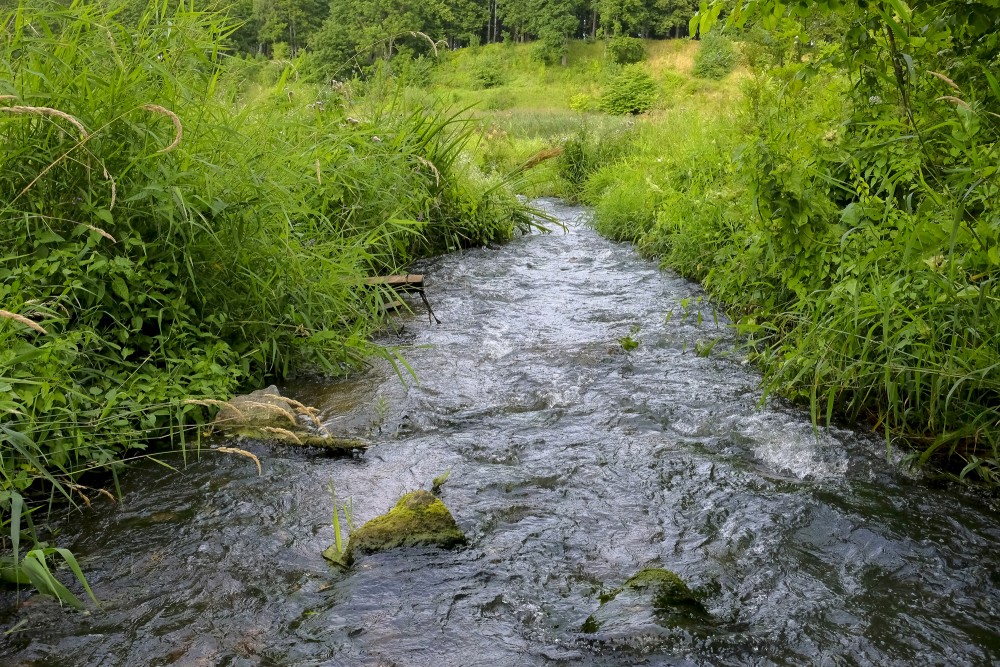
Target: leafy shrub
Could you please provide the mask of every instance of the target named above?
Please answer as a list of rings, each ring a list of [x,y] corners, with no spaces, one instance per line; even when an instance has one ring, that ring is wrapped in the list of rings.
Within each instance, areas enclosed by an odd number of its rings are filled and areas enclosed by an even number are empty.
[[[415,87],[425,87],[430,85],[434,64],[434,60],[422,54],[414,57],[410,53],[398,55],[391,61],[400,81],[403,85]]]
[[[628,65],[607,84],[599,103],[600,108],[607,113],[618,115],[643,113],[652,109],[658,99],[657,84],[641,65]]]
[[[714,32],[703,36],[699,49],[695,56],[692,73],[697,77],[709,79],[721,79],[728,75],[735,67],[737,63],[737,55],[732,43],[727,37]]]
[[[609,63],[616,65],[625,65],[637,63],[646,59],[645,45],[642,39],[624,36],[616,36],[609,41],[607,47],[607,58]]]
[[[569,102],[570,109],[579,112],[584,112],[595,111],[599,108],[598,101],[593,95],[586,93],[579,93],[572,96]]]
[[[594,227],[600,233],[614,240],[636,242],[654,225],[658,193],[649,187],[644,173],[638,170],[620,170],[612,185],[603,192],[594,209]],[[608,170],[615,170],[616,166],[610,166]]]
[[[531,55],[533,60],[545,64],[550,65],[559,63],[566,53],[567,47],[567,40],[563,35],[557,32],[548,30],[542,32],[538,39],[532,47]]]
[[[595,171],[603,170],[604,166],[615,161],[618,157],[628,152],[630,141],[628,129],[623,130],[619,128],[603,132],[593,131],[585,124],[581,124],[578,130],[563,142],[563,152],[558,161],[558,174],[568,187],[568,197],[573,200],[582,196],[584,201],[592,203],[597,201],[597,197],[590,198],[583,188],[591,182]]]
[[[492,54],[484,54],[479,57],[475,63],[472,70],[472,77],[474,85],[483,89],[488,89],[502,86],[505,82],[505,67],[502,59]]]

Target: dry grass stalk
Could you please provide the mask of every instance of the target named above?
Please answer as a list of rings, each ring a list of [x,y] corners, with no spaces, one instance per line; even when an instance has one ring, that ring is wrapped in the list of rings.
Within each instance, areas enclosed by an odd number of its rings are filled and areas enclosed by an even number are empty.
[[[18,99],[17,96],[13,95],[0,95],[0,102],[8,101]]]
[[[72,124],[81,133],[81,138],[86,140],[90,136],[83,124],[73,116],[65,112],[49,107],[40,107],[17,105],[6,107],[0,107],[0,112],[27,115],[36,115],[61,118]]]
[[[532,168],[543,162],[563,154],[565,148],[558,146],[541,150],[537,153],[529,158],[522,166],[522,170],[527,170]]]
[[[417,160],[432,170],[434,174],[435,178],[436,185],[440,186],[441,179],[441,175],[439,171],[433,163],[425,158],[421,156],[416,156]]]
[[[227,402],[215,399],[187,399],[181,402],[186,405],[195,405],[208,406],[223,407],[229,405]]]
[[[220,407],[231,409],[237,416],[226,419],[215,418],[217,422],[234,421],[246,421],[246,415],[233,405],[224,401],[213,399],[189,399],[182,402],[183,404]]]
[[[947,101],[966,109],[971,111],[971,106],[966,102],[958,97],[952,96],[943,96],[936,99],[936,101]]]
[[[277,413],[287,418],[292,424],[297,425],[298,423],[293,413],[279,406],[267,403],[263,403],[248,401],[240,401],[241,405],[255,408],[259,408]],[[232,408],[232,403],[228,405]]]
[[[235,454],[249,458],[254,461],[258,469],[258,476],[262,477],[262,467],[259,458],[252,453],[244,449],[227,447],[218,447],[217,451],[224,453]]]
[[[261,427],[260,430],[264,432],[272,433],[283,436],[288,439],[290,439],[301,445],[302,443],[298,436],[294,433],[285,429],[274,427]]]
[[[95,232],[114,243],[117,243],[116,239],[112,235],[105,231],[95,226],[87,224],[84,224],[84,226],[91,230]]]
[[[0,310],[0,318],[3,318],[12,320],[22,324],[42,334],[47,335],[48,333],[43,327],[27,317],[1,309]]]
[[[422,32],[418,31],[410,31],[410,35],[414,37],[421,37],[425,39],[431,46],[433,51],[436,59],[438,56],[438,50],[437,43],[430,37],[426,34]]]
[[[326,428],[318,416],[318,410],[314,408],[303,408],[296,411],[310,418],[316,428],[322,430],[328,435]]]
[[[107,498],[112,502],[118,502],[114,495],[105,489],[101,488],[97,489],[98,493],[99,493]]]
[[[961,92],[961,90],[957,84],[950,78],[943,74],[933,71],[928,71],[929,74],[937,78],[942,81],[948,85],[956,91]]]
[[[108,210],[113,210],[117,199],[117,188],[115,179],[111,176],[106,167],[102,164],[103,174],[106,180],[110,181],[111,189],[111,199]]]
[[[81,485],[76,484],[72,483],[66,483],[66,486],[71,490],[75,492],[83,501],[89,509],[92,505],[91,501],[88,496],[83,493],[83,490],[87,488]]]
[[[158,151],[157,154],[170,152],[180,145],[183,133],[183,126],[178,116],[173,112],[159,105],[151,104],[142,105],[143,109],[151,112],[160,114],[169,117],[175,128],[175,138],[168,146]]]
[[[285,396],[274,396],[273,398],[283,401],[291,407],[295,409],[297,413],[308,416],[318,428],[325,430],[325,428],[318,417],[319,411],[317,408],[304,405],[303,403]]]

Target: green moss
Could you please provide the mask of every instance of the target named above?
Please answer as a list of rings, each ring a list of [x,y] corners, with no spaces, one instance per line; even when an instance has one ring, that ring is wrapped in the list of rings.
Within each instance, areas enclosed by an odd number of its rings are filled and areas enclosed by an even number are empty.
[[[595,633],[610,619],[614,619],[624,612],[626,616],[633,614],[637,603],[654,613],[657,623],[666,626],[685,625],[692,622],[701,624],[709,618],[707,611],[691,590],[675,572],[659,568],[647,568],[629,578],[621,587],[601,595],[599,609],[586,619],[580,630],[585,633]]]
[[[345,569],[349,567],[352,561],[352,560],[348,551],[340,552],[335,544],[327,548],[322,554],[325,559],[340,567]]]
[[[381,552],[393,549],[423,546],[436,546],[442,548],[453,548],[466,543],[466,538],[443,502],[427,491],[419,490],[407,494],[400,499],[394,508],[387,513],[368,522],[351,534],[347,549],[348,560],[357,554]]]
[[[650,591],[653,595],[653,603],[654,609],[665,611],[681,607],[695,608],[700,611],[704,611],[703,607],[689,588],[677,574],[668,570],[657,568],[649,568],[641,571],[626,581],[621,590]]]

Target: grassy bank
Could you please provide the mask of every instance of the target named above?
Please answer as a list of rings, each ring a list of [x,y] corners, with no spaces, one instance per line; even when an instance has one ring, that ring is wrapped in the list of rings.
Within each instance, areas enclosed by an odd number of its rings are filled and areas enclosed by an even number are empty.
[[[853,87],[836,45],[827,42],[808,53],[794,52],[757,31],[745,33],[732,47],[740,59],[718,73],[696,68],[703,44],[689,41],[645,42],[646,58],[636,66],[651,80],[655,101],[641,116],[602,113],[605,98],[619,86],[626,67],[608,61],[605,42],[572,44],[566,67],[533,61],[530,46],[496,45],[454,53],[429,77],[425,94],[441,94],[460,104],[477,103],[474,113],[483,131],[478,156],[483,170],[503,173],[549,153],[561,153],[532,170],[536,180],[527,193],[560,196],[594,205],[596,229],[607,237],[636,244],[640,252],[701,283],[729,309],[765,374],[764,389],[808,404],[817,423],[841,419],[868,424],[892,446],[910,450],[910,462],[996,486],[1000,453],[1000,305],[994,293],[1000,244],[992,161],[997,154],[997,122],[988,110],[1000,97],[993,80],[971,72],[967,86],[931,71],[900,93],[891,77]]]
[[[187,399],[220,398],[306,368],[342,374],[372,355],[394,356],[368,341],[380,323],[383,294],[363,287],[364,276],[397,271],[419,256],[508,239],[532,225],[527,210],[501,178],[478,171],[467,150],[473,127],[449,114],[405,104],[390,92],[357,83],[331,87],[294,84],[283,73],[273,85],[257,86],[259,64],[226,56],[226,27],[215,14],[155,5],[121,20],[112,7],[98,3],[66,6],[32,1],[0,19],[0,134],[5,149],[0,157],[0,399],[0,533],[16,538],[25,521],[22,501],[61,495],[72,502],[85,502],[116,475],[122,461],[154,451],[190,449],[209,413]]]
[[[561,177],[561,192],[595,206],[595,227],[610,238],[635,243],[642,253],[703,284],[731,312],[764,374],[764,388],[808,404],[817,424],[839,419],[867,423],[892,446],[907,449],[910,462],[996,486],[1000,461],[1000,304],[994,291],[1000,265],[993,161],[997,151],[997,123],[987,110],[998,98],[996,88],[945,98],[950,83],[928,73],[920,83],[923,97],[912,118],[901,117],[888,91],[861,100],[840,70],[804,59],[781,67],[771,61],[728,76],[711,95],[688,95],[680,100],[665,94],[661,75],[658,106],[633,122],[601,130],[593,120],[561,142],[566,151],[554,167]]]

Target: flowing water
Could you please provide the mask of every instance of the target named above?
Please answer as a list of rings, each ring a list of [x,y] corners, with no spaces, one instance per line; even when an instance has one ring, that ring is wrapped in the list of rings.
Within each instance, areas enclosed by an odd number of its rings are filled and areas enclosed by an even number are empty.
[[[734,353],[732,336],[700,299],[699,288],[600,238],[582,224],[586,211],[546,201],[541,204],[567,224],[568,233],[524,237],[504,246],[448,256],[427,264],[428,292],[442,325],[432,325],[418,311],[384,342],[409,346],[405,354],[420,382],[403,384],[388,364],[348,383],[300,383],[284,391],[321,408],[331,430],[368,436],[375,443],[365,454],[343,457],[263,444],[244,444],[263,459],[263,477],[245,457],[211,454],[175,472],[151,463],[124,476],[124,500],[72,516],[58,539],[79,554],[104,608],[84,616],[31,597],[0,617],[13,631],[0,644],[3,665],[378,665],[387,666],[559,665],[987,665],[1000,657],[1000,519],[991,501],[907,476],[886,459],[883,443],[861,432],[813,428],[804,411],[777,403],[759,407],[758,375]],[[455,551],[420,549],[366,557],[347,573],[334,569],[319,555],[332,541],[330,480],[361,522],[384,512],[405,492],[423,487],[446,470],[452,471],[440,494],[469,538],[469,546]],[[701,596],[714,621],[702,633],[659,627],[644,613],[618,619],[612,631],[584,634],[580,625],[599,606],[599,594],[650,565],[676,570]],[[627,336],[640,344],[627,353],[618,341]]]

